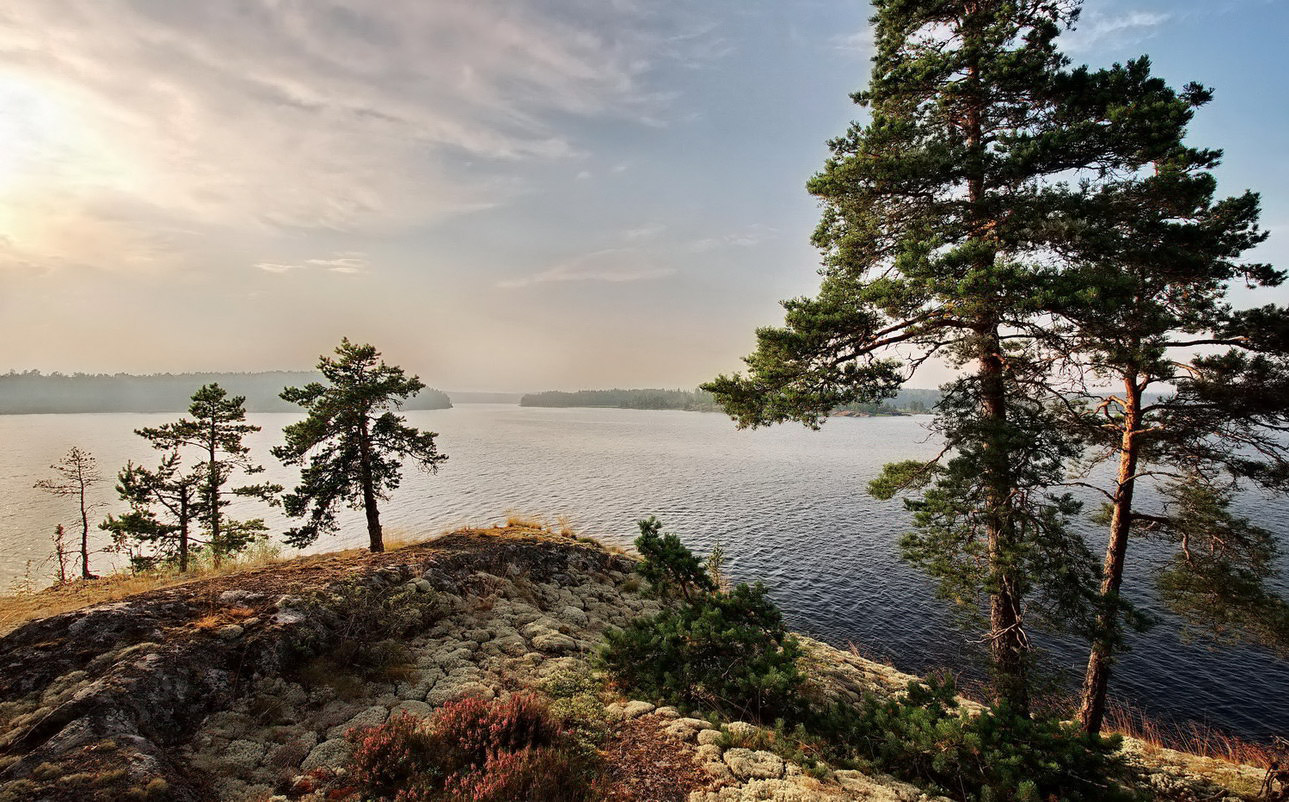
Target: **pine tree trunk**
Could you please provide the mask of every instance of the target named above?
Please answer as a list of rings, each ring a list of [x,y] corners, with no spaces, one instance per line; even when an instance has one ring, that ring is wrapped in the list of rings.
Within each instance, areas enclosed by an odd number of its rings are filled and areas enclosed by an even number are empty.
[[[1079,719],[1084,732],[1090,735],[1099,734],[1104,721],[1113,650],[1120,624],[1114,604],[1121,586],[1126,550],[1131,529],[1136,467],[1140,448],[1137,438],[1140,423],[1141,393],[1134,376],[1124,377],[1126,394],[1117,483],[1113,501],[1110,534],[1103,567],[1103,576],[1100,592],[1101,611],[1096,622],[1097,636],[1091,647],[1082,690]]]
[[[989,443],[987,434],[984,445],[985,519],[990,578],[989,635],[995,702],[1008,704],[1017,714],[1028,715],[1029,709],[1026,642],[1022,624],[1020,591],[1010,559],[1015,550],[1007,508],[1011,504],[1012,482],[1008,462],[1009,456],[998,435]],[[984,91],[981,87],[978,64],[968,64],[964,131],[968,155],[965,171],[973,241],[989,241],[995,223],[985,205],[985,144],[983,135]],[[976,334],[979,339],[977,356],[981,393],[981,412],[995,432],[1001,433],[1006,423],[1006,388],[998,319],[986,313],[977,320]],[[973,43],[981,39],[980,22],[975,16],[976,8],[965,26],[964,36]],[[975,267],[985,273],[993,267],[997,255],[978,256]]]
[[[371,552],[375,553],[384,552],[382,528],[380,522],[371,464],[371,447],[367,420],[364,416],[360,433],[360,477]]]
[[[1021,601],[1013,566],[1009,562],[1015,546],[1006,510],[1010,498],[1011,482],[1007,464],[1008,455],[999,443],[985,442],[986,519],[988,556],[990,575],[990,649],[994,673],[994,694],[996,703],[1005,703],[1018,714],[1028,715],[1029,707],[1026,644],[1021,613]],[[1004,369],[996,323],[982,335],[979,358],[983,416],[1000,429],[1006,422]]]
[[[89,565],[88,532],[88,518],[86,502],[86,485],[83,477],[79,481],[79,491],[80,511],[82,522],[81,545],[82,569],[82,577],[87,580],[93,578]]]
[[[208,452],[208,483],[207,492],[211,535],[210,542],[213,563],[215,567],[219,567],[222,560],[222,548],[220,527],[219,488],[219,480],[216,447],[217,432],[212,412],[212,419]]]
[[[179,573],[187,573],[189,561],[189,522],[188,499],[186,494],[180,497],[179,530]]]

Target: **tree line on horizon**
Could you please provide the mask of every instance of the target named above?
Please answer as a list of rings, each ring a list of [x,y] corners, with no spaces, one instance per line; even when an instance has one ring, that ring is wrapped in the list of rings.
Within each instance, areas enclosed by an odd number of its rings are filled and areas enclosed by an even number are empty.
[[[270,450],[282,464],[300,468],[300,482],[290,493],[277,483],[233,483],[263,472],[243,439],[262,428],[246,421],[246,399],[213,382],[201,385],[191,396],[187,418],[134,431],[161,454],[155,467],[129,462],[117,473],[115,489],[128,510],[107,516],[98,527],[112,535],[111,550],[127,555],[134,570],[170,565],[182,573],[189,570],[194,555],[206,555],[215,566],[269,535],[264,519],[233,520],[226,511],[234,496],[283,507],[287,515],[303,522],[284,533],[287,544],[301,548],[338,529],[337,514],[342,505],[364,512],[372,553],[385,549],[378,504],[400,485],[405,460],[432,474],[447,457],[438,451],[435,432],[418,431],[395,412],[424,389],[424,384],[398,367],[386,365],[374,347],[343,340],[332,355],[319,358],[317,380],[280,390],[280,397],[305,411],[305,418],[283,428],[283,442]],[[88,490],[103,480],[94,455],[75,446],[52,467],[53,477],[36,482],[36,489],[77,501],[80,521],[79,548],[67,548],[65,527],[57,525],[54,538],[57,581],[68,582],[68,560],[79,557],[81,579],[94,579],[90,564],[90,518],[99,506],[88,501]]]
[[[900,543],[904,558],[927,573],[988,651],[994,707],[1030,716],[1038,657],[1032,632],[1074,634],[1090,645],[1078,717],[1089,737],[1101,732],[1115,658],[1151,620],[1135,607],[1123,577],[1133,539],[1147,538],[1170,546],[1171,560],[1156,573],[1156,591],[1192,632],[1222,642],[1250,641],[1289,656],[1289,601],[1276,593],[1282,537],[1231,510],[1234,493],[1245,487],[1275,493],[1289,491],[1289,311],[1258,297],[1285,282],[1286,272],[1241,257],[1265,239],[1255,192],[1220,197],[1213,173],[1223,153],[1186,143],[1187,126],[1213,92],[1196,83],[1174,88],[1153,74],[1148,57],[1102,68],[1072,65],[1057,40],[1078,21],[1078,2],[983,0],[918,3],[874,0],[875,52],[869,86],[851,96],[869,115],[829,143],[831,154],[807,186],[823,210],[813,241],[823,257],[818,294],[784,301],[784,324],[760,328],[745,371],[703,384],[741,428],[796,421],[817,429],[838,405],[881,403],[933,359],[962,372],[943,387],[933,425],[945,448],[935,459],[890,464],[868,489],[878,499],[902,498],[913,527]],[[1074,528],[1080,520],[1103,527],[1102,559]],[[1237,282],[1257,304],[1238,308],[1228,288]],[[1077,487],[1103,503],[1089,510],[1072,494]],[[1110,465],[1112,480],[1093,479],[1092,466]]]
[[[246,412],[298,412],[298,406],[280,397],[282,386],[307,384],[323,378],[317,371],[207,372],[137,374],[43,373],[37,370],[11,371],[0,375],[0,414],[59,414],[116,412],[147,413],[183,411],[189,405],[194,386],[216,384],[243,397]],[[439,389],[427,388],[408,401],[404,408],[410,410],[447,409],[453,407],[450,397]]]
[[[615,388],[606,390],[550,391],[524,394],[519,401],[520,406],[562,408],[609,408],[717,412],[723,410],[713,394],[701,388],[695,390],[642,388],[638,389]],[[868,414],[920,413],[930,410],[940,401],[940,391],[935,389],[901,388],[892,397],[870,402],[849,402],[837,405],[832,411],[860,412]]]

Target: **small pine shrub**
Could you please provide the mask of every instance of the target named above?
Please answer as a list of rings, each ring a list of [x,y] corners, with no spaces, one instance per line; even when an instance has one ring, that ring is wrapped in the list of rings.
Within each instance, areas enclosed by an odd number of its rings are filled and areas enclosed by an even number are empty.
[[[633,542],[643,558],[636,566],[637,573],[650,583],[651,588],[662,598],[682,597],[687,601],[693,601],[702,594],[715,590],[716,585],[703,563],[686,547],[675,534],[661,532],[661,524],[654,516],[637,522],[642,534]]]
[[[451,800],[458,802],[500,802],[514,800],[579,802],[587,797],[593,764],[586,753],[562,728],[542,702],[532,695],[512,695],[509,699],[489,701],[468,697],[446,704],[428,719],[420,720],[404,715],[377,726],[349,734],[356,742],[351,779],[365,799],[400,802]]]
[[[620,682],[644,696],[688,707],[715,710],[730,715],[762,721],[795,717],[800,709],[799,691],[802,679],[796,664],[800,651],[797,641],[787,633],[779,610],[768,598],[764,586],[741,584],[729,593],[713,593],[675,609],[667,609],[652,617],[633,621],[626,629],[609,632],[599,654],[601,662]]]
[[[953,680],[935,677],[926,683],[910,683],[906,697],[884,699],[868,696],[857,706],[840,705],[815,715],[810,730],[826,734],[849,751],[848,757],[860,765],[880,770],[964,802],[1045,802],[1049,800],[1125,800],[1133,798],[1114,784],[1112,779],[1122,775],[1122,767],[1113,755],[1120,743],[1118,738],[1088,740],[1075,726],[1050,718],[1030,718],[999,708],[972,715],[958,706]]]

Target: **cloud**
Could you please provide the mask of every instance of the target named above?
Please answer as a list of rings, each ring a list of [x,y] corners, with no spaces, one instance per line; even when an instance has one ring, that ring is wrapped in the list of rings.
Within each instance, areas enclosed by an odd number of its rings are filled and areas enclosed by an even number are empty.
[[[1172,14],[1137,10],[1111,15],[1101,13],[1087,13],[1082,16],[1076,28],[1066,34],[1062,39],[1063,47],[1070,52],[1084,52],[1106,44],[1121,44],[1139,41],[1151,35],[1154,29],[1171,19]]]
[[[675,268],[654,266],[640,251],[633,249],[606,249],[587,254],[549,268],[533,275],[500,281],[496,285],[501,288],[512,289],[543,283],[581,281],[587,281],[619,283],[661,278],[675,273]]]
[[[659,223],[653,223],[627,229],[623,233],[624,238],[630,241],[649,239],[657,236],[665,231],[667,227]]]
[[[349,252],[336,255],[330,258],[313,258],[293,263],[271,262],[255,262],[254,267],[266,272],[277,274],[284,274],[292,271],[318,269],[333,273],[354,275],[368,272],[370,265],[363,253]]]
[[[846,54],[862,58],[870,58],[875,50],[875,28],[869,24],[858,31],[833,38],[831,42],[833,48]]]
[[[285,264],[281,263],[260,262],[253,266],[268,273],[281,274],[296,270],[304,269],[304,265],[298,264]]]
[[[774,238],[778,235],[778,229],[762,224],[754,224],[737,231],[718,236],[702,238],[691,242],[687,249],[692,252],[701,253],[727,247],[752,247]]]
[[[0,233],[36,262],[59,264],[95,256],[66,237],[42,236],[36,206],[56,207],[71,231],[80,226],[104,228],[101,238],[127,244],[142,230],[293,232],[323,229],[380,234],[506,203],[525,189],[521,166],[583,155],[578,120],[612,120],[650,126],[667,115],[672,96],[654,86],[654,73],[667,60],[684,63],[711,46],[701,35],[688,42],[675,37],[677,4],[666,10],[632,0],[518,4],[494,0],[234,0],[218,3],[176,3],[153,0],[14,0],[0,15],[0,106],[12,112],[0,124],[0,144],[10,161],[0,167]],[[183,260],[172,238],[137,258],[148,263]],[[126,267],[137,257],[117,252],[107,266]]]

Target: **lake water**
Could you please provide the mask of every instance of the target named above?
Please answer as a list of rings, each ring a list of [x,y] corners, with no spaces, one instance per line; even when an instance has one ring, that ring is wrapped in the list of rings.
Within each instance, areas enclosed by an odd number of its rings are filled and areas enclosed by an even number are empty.
[[[653,513],[699,552],[723,543],[732,579],[766,581],[794,628],[840,645],[851,643],[908,671],[968,667],[964,636],[952,628],[924,576],[900,562],[896,543],[909,521],[899,502],[875,502],[863,490],[885,461],[934,455],[937,449],[922,427],[929,418],[838,418],[816,433],[795,425],[739,432],[720,414],[605,409],[547,409],[481,404],[406,413],[411,424],[440,432],[440,448],[451,456],[437,477],[409,471],[403,485],[381,511],[388,537],[420,538],[461,526],[500,523],[512,512],[554,520],[563,515],[579,531],[624,546],[635,537],[635,520]],[[1253,648],[1213,650],[1181,641],[1169,619],[1149,633],[1135,637],[1112,683],[1115,694],[1157,716],[1199,719],[1256,739],[1289,732],[1289,706],[1271,704],[1289,690],[1289,665]],[[23,576],[30,562],[38,579],[48,576],[49,533],[61,521],[72,531],[77,520],[73,503],[41,494],[31,487],[72,444],[92,452],[109,478],[128,458],[153,463],[157,455],[132,430],[176,418],[173,414],[0,415],[0,588]],[[247,442],[268,470],[262,477],[290,486],[296,477],[267,453],[293,414],[252,414],[249,419],[265,429]],[[1135,600],[1157,611],[1145,586],[1156,560],[1148,543],[1134,543],[1127,586]],[[1289,502],[1250,497],[1245,503],[1261,524],[1282,535],[1289,532]],[[317,551],[364,545],[367,537],[358,513],[347,515],[343,534],[317,543]],[[1048,643],[1054,665],[1080,675],[1085,653],[1074,644]],[[267,518],[276,532],[287,525],[272,509],[242,502],[233,514]],[[100,487],[101,515],[116,508],[109,479]],[[104,556],[97,568],[108,569],[112,558]]]

